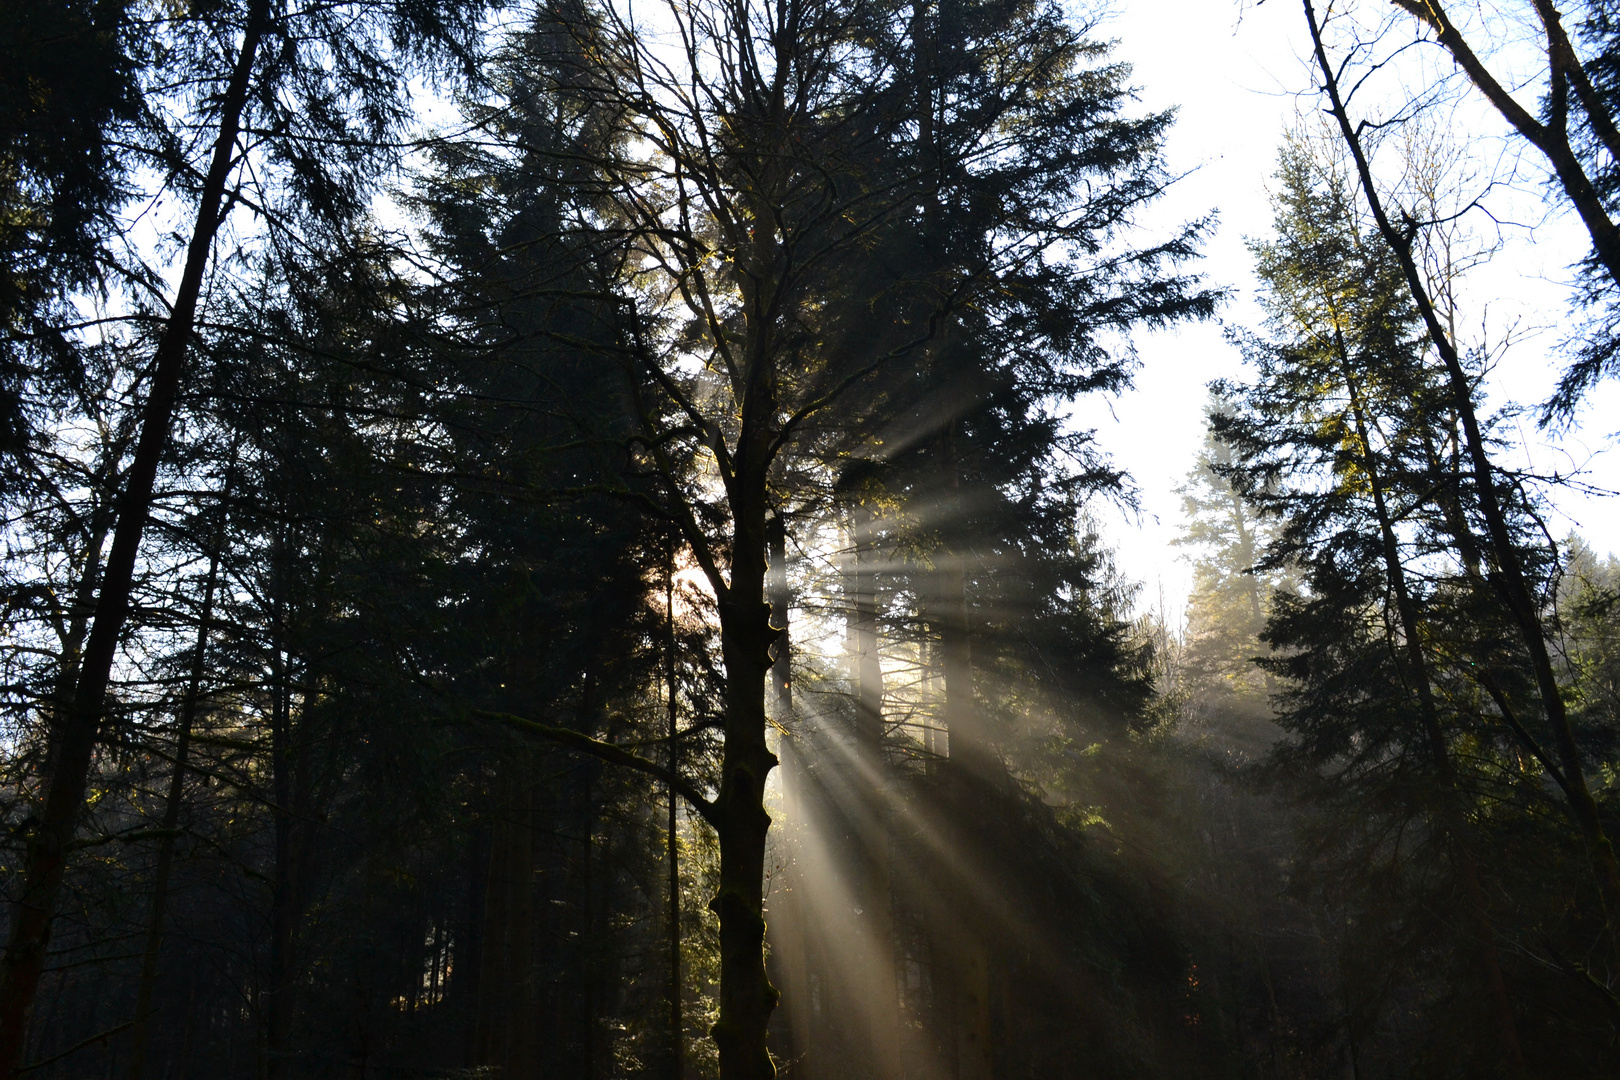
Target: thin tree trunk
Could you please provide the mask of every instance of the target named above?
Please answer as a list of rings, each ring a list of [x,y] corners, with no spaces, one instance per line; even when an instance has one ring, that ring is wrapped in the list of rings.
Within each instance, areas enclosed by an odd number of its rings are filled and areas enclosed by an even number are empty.
[[[292,833],[294,822],[294,767],[291,731],[291,708],[287,657],[283,648],[281,625],[283,616],[278,599],[276,617],[277,627],[272,645],[272,676],[271,757],[273,805],[273,856],[269,970],[265,1012],[266,1024],[264,1075],[273,1080],[287,1075],[292,1019],[292,994],[295,969],[292,958],[296,883]]]
[[[669,1051],[668,1080],[682,1080],[684,1069],[684,1037],[679,856],[678,831],[678,795],[672,779],[666,789],[667,807],[668,917],[667,940],[669,971],[668,1003]],[[672,778],[678,774],[680,765],[678,739],[678,693],[673,602],[675,541],[671,537],[666,563],[665,597],[666,609],[664,672],[666,699],[668,751],[667,763]]]
[[[453,964],[447,973],[448,983],[445,994],[448,1011],[461,1023],[462,1059],[468,1068],[476,1065],[480,988],[483,982],[484,905],[488,887],[488,866],[491,848],[490,828],[481,821],[473,826],[467,847],[464,917],[453,940]],[[487,817],[487,797],[481,792],[474,797],[484,804]]]
[[[514,784],[511,775],[512,763],[510,754],[500,763],[494,791],[494,819],[492,823],[482,909],[477,914],[481,924],[479,978],[472,1041],[472,1062],[475,1067],[501,1067],[504,1058],[505,1018],[510,1009],[514,989],[511,974],[511,954],[508,943],[513,847]]]
[[[596,817],[594,805],[594,761],[585,764],[585,779],[579,786],[578,806],[581,822],[581,895],[583,903],[583,935],[580,945],[581,976],[580,1029],[582,1048],[581,1080],[596,1080],[599,1072],[598,1033],[600,987],[598,973],[599,924],[597,919],[598,901],[595,869]],[[514,1068],[514,1074],[524,1075]]]
[[[845,1020],[850,1035],[863,1028],[869,1045],[863,1048],[868,1075],[874,1078],[898,1077],[901,1066],[897,1056],[900,1038],[890,883],[890,841],[885,801],[886,773],[883,708],[884,683],[878,613],[874,514],[858,490],[850,511],[853,554],[849,635],[854,655],[856,699],[855,753],[858,764],[846,789],[850,805],[842,808],[853,826],[853,847],[844,856],[857,862],[851,869],[857,906],[855,930],[871,968],[844,973],[860,983],[852,1004],[858,1014]]]
[[[155,985],[180,812],[182,805],[190,741],[199,702],[224,532],[222,521],[211,552],[193,658],[178,720],[171,778],[162,821],[160,844],[154,872],[154,882],[136,1006],[129,1072],[129,1080],[141,1080],[150,1026],[152,993]]]
[[[538,812],[537,801],[537,762],[532,748],[524,747],[519,751],[519,766],[515,813],[517,818],[512,855],[511,880],[514,891],[511,902],[510,963],[514,965],[514,1000],[509,1003],[508,1056],[505,1075],[516,1077],[533,1076],[539,1058],[538,991],[535,957],[535,850]],[[589,860],[592,842],[587,830],[586,855]]]
[[[1514,1012],[1501,969],[1495,932],[1489,919],[1486,898],[1472,844],[1471,829],[1460,804],[1461,794],[1433,695],[1427,659],[1422,646],[1416,610],[1408,590],[1396,536],[1386,502],[1382,479],[1369,438],[1369,429],[1353,372],[1341,342],[1341,357],[1364,468],[1368,478],[1379,523],[1384,559],[1402,628],[1410,673],[1419,701],[1419,713],[1438,788],[1438,819],[1448,839],[1463,888],[1468,917],[1473,926],[1475,953],[1490,996],[1494,1025],[1508,1075],[1519,1080],[1528,1076]]]
[[[56,751],[39,823],[28,839],[23,868],[23,886],[12,915],[10,939],[0,967],[0,1080],[15,1080],[29,1017],[47,955],[52,924],[69,853],[80,816],[118,644],[129,612],[135,565],[153,493],[159,463],[167,446],[204,275],[218,228],[256,54],[268,24],[269,0],[253,0],[234,67],[220,99],[219,128],[201,193],[179,287],[154,358],[152,382],[143,410],[141,432],[119,504],[112,546],[71,708],[52,733]]]
[[[1401,264],[1409,291],[1447,372],[1454,401],[1463,430],[1497,573],[1491,575],[1512,615],[1531,660],[1539,694],[1568,786],[1570,807],[1604,904],[1611,937],[1620,914],[1620,867],[1592,797],[1547,646],[1545,631],[1495,488],[1494,473],[1473,408],[1470,384],[1454,345],[1441,324],[1411,250],[1411,240],[1390,221],[1376,187],[1358,133],[1349,118],[1333,66],[1327,56],[1313,0],[1304,0],[1304,8],[1325,90],[1381,235]]]
[[[960,522],[948,530],[937,574],[937,618],[945,691],[944,717],[948,735],[948,760],[953,770],[972,783],[992,782],[1001,768],[973,701],[972,652],[966,590],[965,530]],[[993,1031],[990,996],[991,958],[979,927],[964,917],[958,904],[957,917],[947,931],[951,979],[949,987],[956,1080],[990,1080],[993,1073]],[[951,514],[963,514],[961,473],[953,421],[941,436],[940,447],[952,499]]]
[[[1436,491],[1436,499],[1440,506],[1447,529],[1455,540],[1465,568],[1470,577],[1482,580],[1480,555],[1477,543],[1464,513],[1460,493],[1461,468],[1454,447],[1451,457],[1451,465],[1447,465],[1429,433],[1426,429],[1423,433],[1425,457]]]
[[[945,689],[944,721],[948,736],[948,758],[957,769],[982,779],[993,776],[997,765],[994,750],[979,721],[973,701],[971,662],[971,642],[966,593],[966,558],[959,525],[947,528],[936,578],[938,591],[936,616]],[[963,513],[960,470],[956,449],[954,421],[942,436],[940,446],[953,502],[948,512],[959,515]]]
[[[62,723],[66,723],[72,712],[72,693],[79,675],[83,649],[101,572],[103,551],[112,518],[106,506],[98,506],[92,514],[90,536],[87,541],[84,561],[62,644],[59,671],[53,687],[52,708]],[[55,772],[54,763],[48,760],[43,774],[49,776]]]
[[[883,737],[882,703],[883,699],[883,677],[879,644],[875,565],[876,556],[872,548],[873,514],[857,491],[850,507],[850,534],[853,550],[846,588],[848,593],[847,634],[854,661],[852,674],[856,689],[855,714],[855,744],[864,766],[875,770],[881,758]]]

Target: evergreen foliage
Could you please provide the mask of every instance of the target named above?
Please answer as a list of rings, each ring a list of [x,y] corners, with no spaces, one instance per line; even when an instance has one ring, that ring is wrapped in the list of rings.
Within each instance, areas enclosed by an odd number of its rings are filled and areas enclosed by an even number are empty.
[[[1222,294],[1187,269],[1213,222],[1154,223],[1172,114],[1147,112],[1094,24],[1046,0],[692,2],[649,13],[603,0],[502,5],[244,0],[189,5],[0,3],[0,503],[5,525],[0,571],[0,866],[9,941],[0,973],[0,1078],[436,1076],[894,1079],[1602,1075],[1614,1066],[1614,923],[1601,874],[1620,718],[1620,570],[1573,538],[1554,545],[1526,479],[1495,464],[1507,435],[1489,424],[1470,458],[1481,356],[1445,368],[1403,245],[1360,209],[1369,184],[1312,134],[1287,141],[1277,177],[1275,235],[1254,244],[1267,325],[1232,334],[1252,377],[1212,388],[1208,439],[1182,490],[1196,577],[1184,633],[1151,624],[1092,523],[1101,500],[1126,500],[1126,475],[1068,415],[1075,399],[1130,386],[1133,332],[1212,316]],[[1611,94],[1607,20],[1584,23],[1596,91]]]

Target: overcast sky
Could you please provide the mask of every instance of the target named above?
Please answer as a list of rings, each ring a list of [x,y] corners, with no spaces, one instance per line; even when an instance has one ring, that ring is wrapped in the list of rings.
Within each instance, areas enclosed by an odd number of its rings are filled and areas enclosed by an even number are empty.
[[[1221,226],[1200,268],[1211,280],[1237,290],[1221,318],[1234,325],[1257,326],[1251,261],[1243,239],[1267,235],[1271,216],[1265,193],[1283,131],[1314,102],[1296,93],[1312,84],[1303,60],[1303,15],[1295,0],[1273,0],[1241,12],[1237,0],[1119,1],[1120,12],[1105,23],[1100,34],[1118,39],[1118,56],[1134,64],[1134,79],[1148,108],[1179,107],[1179,119],[1168,146],[1172,169],[1192,171],[1153,213],[1154,220],[1185,220],[1218,209]],[[1082,424],[1097,428],[1098,440],[1135,479],[1144,511],[1136,521],[1110,512],[1103,521],[1123,571],[1146,586],[1142,600],[1154,607],[1161,587],[1172,616],[1178,613],[1191,575],[1182,552],[1170,546],[1181,520],[1175,488],[1182,482],[1201,444],[1205,385],[1213,378],[1244,374],[1240,359],[1214,324],[1138,336],[1141,367],[1133,390],[1116,399],[1083,401],[1076,410]],[[1469,285],[1480,318],[1499,330],[1513,324],[1526,336],[1502,360],[1490,383],[1492,408],[1511,400],[1532,405],[1544,398],[1556,375],[1555,349],[1567,316],[1567,266],[1581,251],[1568,221],[1504,233],[1502,252]],[[1611,433],[1620,426],[1620,388],[1611,382],[1595,395],[1580,429],[1556,441],[1523,422],[1526,449],[1542,467],[1587,464],[1586,480],[1609,489],[1620,488],[1620,462]],[[1554,497],[1562,521],[1549,523],[1558,535],[1574,527],[1599,551],[1620,551],[1620,499],[1562,495]],[[1482,144],[1507,147],[1481,115]],[[1466,127],[1477,122],[1464,107],[1454,122]]]

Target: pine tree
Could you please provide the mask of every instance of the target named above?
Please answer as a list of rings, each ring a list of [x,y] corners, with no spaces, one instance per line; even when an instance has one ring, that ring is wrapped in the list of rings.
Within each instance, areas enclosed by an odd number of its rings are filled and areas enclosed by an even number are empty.
[[[919,98],[907,65],[888,64],[886,50],[905,48],[907,22],[866,24],[877,12],[810,3],[759,13],[703,8],[677,13],[695,52],[677,78],[634,32],[603,10],[551,9],[518,40],[506,98],[562,105],[563,126],[542,132],[535,161],[554,171],[547,185],[572,199],[558,220],[602,296],[619,296],[604,338],[574,342],[622,364],[638,430],[629,436],[632,470],[647,478],[646,500],[675,523],[716,597],[728,695],[723,766],[717,799],[694,802],[719,831],[721,851],[722,1018],[715,1032],[727,1076],[767,1075],[763,1030],[773,1002],[760,962],[758,894],[766,821],[759,801],[772,758],[765,746],[763,690],[772,632],[764,604],[765,512],[786,499],[817,448],[870,426],[887,406],[884,388],[939,372],[931,345],[966,302],[1011,296],[999,325],[1008,341],[1025,340],[1026,374],[1049,372],[1034,394],[1117,380],[1124,368],[1103,358],[1095,339],[1105,330],[1208,308],[1208,299],[1161,269],[1191,252],[1187,235],[1091,275],[1069,272],[1045,254],[1069,245],[1084,254],[1158,190],[1156,144],[1167,118],[1123,121],[1122,70],[1081,66],[1097,54],[1042,9],[951,9],[939,32],[940,70],[976,96],[952,106],[935,128],[957,142],[953,155],[920,160],[912,133]],[[974,191],[939,239],[962,249],[908,274],[898,259],[912,206],[930,185]],[[885,294],[905,298],[903,319],[873,319]],[[771,60],[762,68],[741,61],[728,44],[737,38]],[[957,351],[965,372],[993,343],[982,340]],[[1103,179],[1094,197],[1077,202],[1082,177]],[[969,48],[975,28],[997,43],[980,54]],[[1051,95],[1025,99],[1014,85],[1046,85]],[[884,79],[853,76],[868,60]],[[883,281],[883,268],[902,268],[898,283]],[[625,763],[610,747],[594,750]]]
[[[159,22],[162,35],[142,57],[163,58],[138,74],[143,85],[160,81],[165,89],[148,98],[129,139],[193,207],[178,284],[164,314],[157,317],[149,384],[138,408],[139,430],[117,499],[110,545],[100,577],[71,703],[54,716],[50,733],[52,766],[27,851],[25,872],[0,973],[0,1077],[10,1078],[19,1067],[29,1016],[44,966],[57,902],[85,799],[112,676],[132,606],[132,589],[161,468],[171,451],[171,435],[217,237],[238,201],[251,200],[266,216],[271,233],[298,219],[306,223],[304,251],[319,250],[322,229],[341,228],[359,214],[388,144],[408,119],[406,73],[443,71],[445,59],[458,55],[477,17],[471,5],[382,7],[362,4],[285,11],[271,0],[249,0],[241,5],[212,6]],[[248,155],[260,168],[244,169]]]
[[[60,391],[73,387],[85,362],[73,334],[61,327],[73,317],[61,307],[74,291],[105,287],[106,242],[114,230],[112,213],[128,192],[127,161],[113,149],[117,128],[133,122],[142,108],[142,89],[136,73],[149,45],[149,29],[126,4],[79,2],[44,5],[13,0],[0,7],[0,264],[0,324],[6,331],[0,346],[0,479],[9,500],[29,483],[32,440],[49,436],[50,420],[37,411]]]
[[[1206,433],[1205,445],[1180,491],[1187,524],[1177,543],[1195,551],[1192,593],[1189,597],[1181,676],[1196,718],[1208,723],[1210,737],[1233,738],[1252,751],[1276,732],[1266,721],[1270,713],[1269,694],[1275,687],[1256,662],[1267,652],[1260,639],[1273,592],[1292,588],[1286,566],[1264,573],[1257,569],[1274,535],[1273,523],[1258,516],[1223,473],[1234,465],[1231,447]],[[1205,412],[1212,420],[1227,411],[1227,403],[1213,397]]]

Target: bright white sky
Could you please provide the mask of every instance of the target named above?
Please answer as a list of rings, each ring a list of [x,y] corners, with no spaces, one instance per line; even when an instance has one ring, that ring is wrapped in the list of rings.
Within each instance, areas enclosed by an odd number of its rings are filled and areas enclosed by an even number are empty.
[[[1132,63],[1147,108],[1179,107],[1179,119],[1167,148],[1174,171],[1194,170],[1154,211],[1179,221],[1219,209],[1221,225],[1201,269],[1211,280],[1238,290],[1221,317],[1230,325],[1258,326],[1251,261],[1243,238],[1267,236],[1272,218],[1265,194],[1283,132],[1314,101],[1297,93],[1313,85],[1305,63],[1303,10],[1295,0],[1272,0],[1241,12],[1238,0],[1118,0],[1119,13],[1104,24],[1103,33],[1118,40],[1118,56]],[[1209,380],[1243,374],[1241,359],[1213,323],[1137,337],[1142,366],[1133,390],[1113,400],[1081,402],[1076,411],[1080,424],[1097,429],[1099,443],[1135,478],[1143,513],[1138,517],[1108,512],[1100,515],[1123,573],[1144,583],[1143,606],[1157,608],[1162,591],[1168,616],[1178,619],[1191,575],[1184,553],[1170,545],[1181,524],[1180,501],[1174,491],[1189,470],[1203,439],[1202,412]],[[1567,221],[1508,233],[1502,253],[1471,280],[1470,293],[1494,326],[1547,327],[1527,335],[1502,361],[1491,380],[1491,407],[1541,402],[1556,380],[1560,325],[1568,326],[1566,267],[1584,251]],[[1581,429],[1555,441],[1523,421],[1527,453],[1544,469],[1586,465],[1585,481],[1610,490],[1620,489],[1620,454],[1614,453],[1620,420],[1620,387],[1611,381],[1592,397]],[[1557,536],[1573,528],[1600,552],[1620,550],[1620,498],[1580,497],[1565,493],[1553,497],[1562,520],[1548,523]]]

